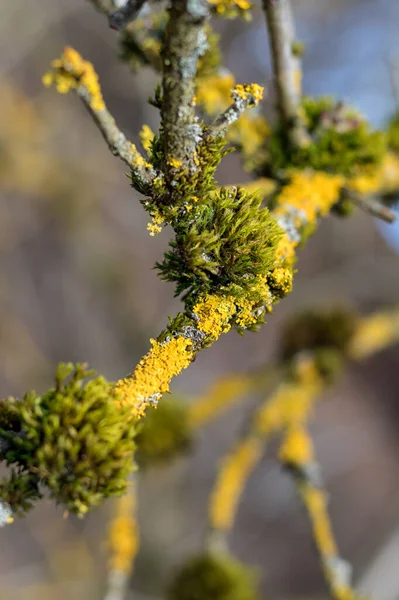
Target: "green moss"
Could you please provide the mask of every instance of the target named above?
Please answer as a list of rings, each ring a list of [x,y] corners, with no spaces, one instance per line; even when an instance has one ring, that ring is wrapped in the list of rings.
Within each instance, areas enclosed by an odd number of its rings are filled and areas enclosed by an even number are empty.
[[[167,594],[167,600],[255,600],[259,597],[256,590],[256,583],[254,572],[229,556],[205,554],[190,559],[176,574]]]
[[[19,516],[24,516],[28,511],[34,507],[34,503],[42,497],[39,488],[39,480],[37,476],[12,469],[9,476],[3,477],[0,483],[0,498],[2,502],[6,502],[10,507],[13,514]]]
[[[7,403],[7,412],[13,414],[12,429],[0,428],[0,434],[9,442],[4,457],[9,464],[16,465],[28,474],[37,476],[41,484],[48,488],[50,496],[76,514],[82,515],[89,509],[99,504],[106,497],[122,494],[126,488],[126,480],[134,465],[133,459],[135,427],[129,418],[129,409],[117,407],[113,393],[113,385],[100,376],[83,383],[84,378],[92,375],[84,365],[61,364],[58,369],[55,388],[41,396],[33,392],[26,394],[21,402],[11,398]]]
[[[331,310],[321,311],[308,311],[292,318],[286,325],[283,330],[280,351],[282,355],[283,359],[290,359],[296,354],[304,350],[316,350],[322,348],[330,348],[344,355],[350,342],[356,327],[357,317],[350,311],[336,308]]]
[[[201,289],[202,293],[236,284],[245,290],[253,285],[253,279],[260,275],[266,275],[275,265],[275,248],[282,232],[267,209],[261,207],[262,200],[255,194],[248,194],[243,188],[223,188],[208,197],[196,212],[192,223],[177,231],[176,239],[170,243],[171,251],[165,254],[163,262],[158,265],[162,278],[176,283],[176,295],[186,291],[186,297],[195,296]]]
[[[309,168],[347,175],[353,175],[365,168],[377,165],[381,160],[386,150],[386,137],[383,132],[373,131],[367,121],[352,108],[328,98],[304,98],[301,107],[301,114],[311,139],[311,143],[302,147],[291,147],[285,138],[283,131],[278,124],[266,142],[268,153],[268,160],[264,168],[267,174],[277,175],[281,170],[291,167],[301,168]]]
[[[149,467],[155,465],[160,465],[171,460],[180,455],[187,453],[191,446],[193,434],[189,423],[187,406],[181,401],[174,397],[163,400],[158,407],[150,407],[147,412],[138,432],[136,439],[137,447],[137,461],[140,467]]]

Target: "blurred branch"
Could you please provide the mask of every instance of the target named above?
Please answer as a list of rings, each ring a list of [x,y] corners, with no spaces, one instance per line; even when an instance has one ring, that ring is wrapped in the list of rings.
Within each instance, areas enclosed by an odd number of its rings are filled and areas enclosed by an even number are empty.
[[[123,600],[127,592],[129,579],[133,569],[133,564],[139,548],[139,534],[138,527],[135,515],[136,509],[136,487],[137,483],[128,486],[127,494],[116,501],[115,506],[115,513],[110,525],[109,531],[108,543],[110,554],[108,580],[105,600]]]
[[[266,16],[273,67],[277,91],[277,100],[281,123],[287,137],[291,144],[299,146],[308,143],[308,136],[300,118],[299,111],[301,94],[299,82],[301,74],[300,58],[295,50],[296,43],[293,18],[290,0],[263,0],[263,6]]]
[[[133,21],[147,0],[127,0],[125,4],[118,10],[111,12],[108,16],[109,23],[111,28],[119,31],[123,29],[132,21]]]
[[[396,219],[395,213],[388,207],[383,205],[376,197],[369,195],[362,195],[354,190],[344,189],[342,193],[343,199],[347,199],[357,206],[363,211],[388,223],[393,223]]]
[[[327,495],[323,488],[320,465],[315,460],[312,440],[303,424],[295,424],[288,429],[283,440],[279,455],[283,465],[287,467],[292,475],[298,492],[311,524],[314,541],[322,564],[324,576],[329,589],[331,598],[335,600],[355,600],[358,596],[351,586],[351,577],[352,569],[349,563],[340,557],[332,529],[327,507]]]

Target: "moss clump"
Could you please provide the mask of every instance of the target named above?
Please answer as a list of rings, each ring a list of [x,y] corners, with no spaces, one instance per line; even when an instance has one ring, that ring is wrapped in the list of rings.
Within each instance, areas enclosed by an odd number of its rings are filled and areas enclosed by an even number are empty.
[[[42,485],[46,486],[57,503],[63,503],[70,511],[82,516],[89,509],[97,505],[106,497],[122,494],[126,488],[126,480],[133,467],[133,459],[135,427],[130,417],[129,409],[118,407],[113,392],[113,385],[100,376],[83,384],[85,378],[92,375],[84,365],[61,364],[58,369],[55,388],[41,396],[33,392],[26,394],[22,400],[9,399],[6,404],[7,419],[14,425],[12,429],[0,428],[0,434],[7,440],[7,447],[3,455],[8,464],[17,465],[21,474],[34,475]]]
[[[171,249],[165,256],[163,262],[158,265],[163,279],[176,282],[176,295],[186,291],[186,296],[193,296],[200,290],[202,294],[235,284],[244,289],[251,287],[255,278],[259,276],[265,276],[275,265],[276,246],[281,234],[281,230],[266,208],[261,207],[262,200],[255,194],[248,194],[244,189],[231,187],[222,189],[208,197],[208,202],[201,205],[196,212],[195,217],[187,227],[176,231],[176,239],[170,243]]]
[[[205,554],[190,559],[176,574],[167,594],[167,600],[254,600],[258,598],[254,573],[239,562],[228,556]]]
[[[143,422],[139,430],[136,438],[137,450],[137,461],[140,467],[149,467],[155,465],[160,465],[173,459],[178,456],[187,452],[191,447],[193,435],[189,422],[187,407],[183,402],[175,398],[171,398],[162,401],[158,407],[151,407],[148,409]]]
[[[32,508],[35,502],[42,497],[39,488],[39,480],[35,475],[29,474],[22,471],[16,471],[12,469],[9,476],[2,479],[0,483],[0,497],[2,502],[6,502],[9,506],[13,515],[22,516]]]
[[[361,170],[379,164],[386,150],[387,141],[384,133],[371,130],[369,123],[358,113],[352,108],[330,98],[304,98],[301,107],[301,114],[311,140],[309,144],[302,147],[293,148],[287,142],[279,124],[266,143],[269,155],[268,162],[265,166],[265,171],[275,175],[280,171],[292,167],[301,169],[310,168],[348,176],[357,174]]]
[[[317,350],[323,348],[329,348],[337,351],[341,354],[345,354],[356,328],[357,317],[349,311],[336,308],[324,312],[316,311],[308,311],[294,317],[287,323],[283,331],[280,351],[282,355],[283,359],[289,360],[296,354],[304,350]]]

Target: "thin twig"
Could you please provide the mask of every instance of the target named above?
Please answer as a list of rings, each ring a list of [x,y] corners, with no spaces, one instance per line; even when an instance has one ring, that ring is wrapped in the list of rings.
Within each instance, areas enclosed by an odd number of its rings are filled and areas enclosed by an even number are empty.
[[[263,0],[263,6],[266,16],[275,79],[277,92],[278,109],[282,125],[288,140],[294,145],[302,145],[308,142],[308,136],[298,113],[300,102],[300,88],[298,81],[301,71],[300,59],[295,51],[295,37],[293,17],[291,9],[290,0]]]
[[[359,207],[363,211],[388,223],[392,223],[396,221],[396,214],[388,207],[383,205],[375,196],[369,195],[362,195],[353,190],[346,190],[343,191],[343,196]]]
[[[240,86],[244,91],[246,87],[248,92],[237,93],[236,88],[232,89],[232,96],[234,101],[213,123],[207,130],[207,136],[214,138],[225,134],[229,126],[240,118],[241,115],[249,108],[257,105],[262,97],[263,90],[260,86],[254,85],[249,86]]]
[[[185,168],[194,173],[198,168],[196,161],[196,150],[201,137],[202,131],[195,113],[195,78],[199,57],[203,55],[207,47],[207,40],[204,26],[209,14],[209,8],[206,0],[173,0],[170,10],[170,17],[165,34],[165,41],[162,53],[163,69],[162,87],[163,97],[161,112],[162,125],[164,136],[165,164],[164,169],[167,175],[173,165]],[[173,170],[170,177],[173,179]]]
[[[291,435],[298,436],[298,430],[288,430],[280,451],[280,457],[283,463],[292,475],[298,492],[311,524],[313,537],[322,566],[324,575],[331,597],[335,600],[355,600],[359,597],[351,585],[352,566],[339,555],[328,512],[328,496],[323,488],[323,484],[320,466],[315,459],[312,441],[307,431],[301,427],[299,435],[304,437],[300,444],[306,447],[304,454],[309,455],[303,460],[300,452],[296,457],[289,449]],[[298,438],[293,444],[293,449],[298,450]]]
[[[52,68],[43,78],[43,82],[46,86],[55,85],[60,92],[64,93],[74,89],[100,131],[112,154],[120,158],[130,169],[139,189],[143,193],[148,193],[156,174],[151,164],[146,161],[133,143],[129,141],[117,126],[115,120],[105,105],[97,75],[92,64],[82,59],[78,52],[66,47],[60,59],[53,61]]]

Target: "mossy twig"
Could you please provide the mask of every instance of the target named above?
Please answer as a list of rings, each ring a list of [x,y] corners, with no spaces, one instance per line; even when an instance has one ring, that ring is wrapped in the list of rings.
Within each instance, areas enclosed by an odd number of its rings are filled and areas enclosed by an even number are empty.
[[[175,167],[187,168],[191,172],[195,172],[198,168],[195,158],[198,144],[201,140],[202,130],[195,115],[195,78],[199,59],[205,52],[207,48],[205,25],[209,15],[209,7],[206,0],[173,0],[170,10],[170,16],[165,33],[165,38],[162,54],[163,70],[162,85],[163,97],[161,109],[161,117],[164,141],[165,171],[173,179]]]
[[[300,86],[298,82],[301,72],[300,58],[295,50],[296,42],[290,0],[263,0],[263,7],[265,12],[270,42],[270,46],[277,93],[277,104],[282,126],[288,140],[294,146],[307,144],[309,140],[299,114],[300,100]]]
[[[147,162],[139,152],[134,144],[129,141],[117,126],[114,119],[108,110],[104,102],[98,78],[93,66],[90,62],[83,60],[79,53],[71,48],[65,48],[61,58],[53,61],[51,70],[43,78],[44,85],[49,86],[54,84],[60,93],[66,93],[72,89],[77,93],[100,131],[112,154],[118,157],[129,166],[134,176],[140,183],[141,189],[149,191],[151,183],[155,177],[155,172],[151,164]]]

